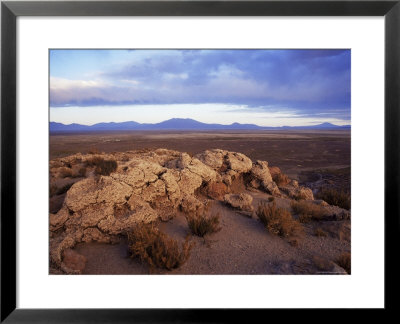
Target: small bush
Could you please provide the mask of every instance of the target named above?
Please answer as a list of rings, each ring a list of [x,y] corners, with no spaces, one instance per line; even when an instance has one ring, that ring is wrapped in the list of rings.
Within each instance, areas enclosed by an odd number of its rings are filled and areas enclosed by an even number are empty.
[[[289,183],[289,179],[285,174],[281,173],[277,173],[273,175],[273,181],[279,186],[283,186]]]
[[[350,193],[343,190],[339,190],[331,188],[323,188],[317,193],[316,198],[321,199],[327,202],[328,204],[340,207],[349,210],[351,207],[351,202]]]
[[[271,196],[272,197],[268,197],[268,201],[271,202],[273,202],[275,199],[275,197]]]
[[[180,249],[177,241],[168,237],[165,233],[161,232],[151,224],[142,224],[135,227],[132,232],[128,233],[129,247],[133,257],[138,257],[143,261],[147,262],[151,268],[160,268],[170,270],[178,268],[186,262],[190,255],[193,245],[189,243],[187,238]]]
[[[344,269],[345,269],[348,274],[351,274],[351,254],[345,252],[340,255],[336,261],[337,264]]]
[[[194,214],[186,216],[186,221],[187,219],[188,226],[191,231],[191,233],[198,236],[203,237],[207,234],[215,233],[221,230],[221,227],[219,227],[219,219],[220,215],[216,214],[211,216],[206,216],[206,212],[201,214]]]
[[[320,220],[324,218],[325,215],[326,217],[326,212],[324,208],[311,202],[305,201],[295,201],[291,203],[291,207],[292,209],[299,217],[300,222],[306,223],[312,220]]]
[[[118,165],[116,160],[105,160],[104,158],[100,157],[95,157],[91,158],[86,161],[86,166],[89,167],[95,166],[94,172],[95,170],[95,174],[108,176],[109,175],[116,170]]]
[[[307,223],[311,222],[312,218],[310,215],[302,214],[300,214],[298,218],[299,222],[305,224],[303,223]]]
[[[325,237],[327,236],[326,232],[325,232],[320,228],[316,228],[314,234],[316,235],[314,236],[321,237]]]
[[[281,208],[277,208],[275,202],[268,205],[261,203],[258,207],[256,213],[258,217],[263,224],[270,233],[284,237],[296,236],[303,233],[303,228],[301,224],[293,218],[289,211]]]

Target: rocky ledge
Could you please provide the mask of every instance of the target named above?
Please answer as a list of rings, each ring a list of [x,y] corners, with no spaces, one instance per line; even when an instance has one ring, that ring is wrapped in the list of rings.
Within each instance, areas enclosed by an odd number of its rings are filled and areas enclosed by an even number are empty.
[[[194,156],[176,151],[161,149],[108,154],[77,154],[50,161],[50,186],[70,176],[74,183],[67,191],[60,209],[55,213],[50,213],[50,260],[52,268],[68,273],[79,273],[80,270],[70,266],[65,260],[69,258],[70,250],[76,243],[93,241],[111,243],[140,222],[148,223],[158,220],[165,221],[173,217],[178,210],[188,213],[201,211],[207,200],[217,200],[248,212],[253,212],[252,197],[243,192],[262,191],[276,197],[291,199],[314,200],[312,189],[300,186],[297,181],[288,179],[277,167],[270,168],[267,161],[254,161],[240,153],[216,149],[206,151]],[[116,162],[116,168],[108,175],[99,175],[93,162],[93,158]],[[343,217],[349,217],[343,210],[331,207],[331,215],[339,214]]]

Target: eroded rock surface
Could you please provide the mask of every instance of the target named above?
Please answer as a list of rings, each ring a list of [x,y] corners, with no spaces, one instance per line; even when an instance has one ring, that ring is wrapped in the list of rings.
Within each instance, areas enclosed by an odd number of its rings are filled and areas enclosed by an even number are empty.
[[[72,185],[66,192],[63,204],[57,212],[50,214],[50,261],[53,266],[68,273],[79,273],[81,267],[68,265],[65,261],[66,257],[65,251],[74,247],[76,243],[93,241],[111,243],[139,223],[150,223],[158,219],[167,220],[173,217],[178,210],[188,213],[197,213],[203,209],[209,199],[223,201],[235,208],[249,212],[253,211],[252,196],[244,192],[238,192],[238,188],[264,191],[274,196],[313,200],[312,190],[299,186],[296,181],[288,181],[281,175],[277,178],[285,180],[278,186],[273,176],[282,173],[279,169],[270,169],[267,161],[257,161],[253,163],[248,157],[240,153],[216,149],[206,151],[193,157],[186,153],[163,149],[152,150],[146,150],[109,154],[78,154],[50,161],[50,181],[52,186],[61,180],[70,180]],[[100,158],[117,161],[118,168],[107,175],[96,174],[93,158]],[[238,180],[242,185],[238,187]]]

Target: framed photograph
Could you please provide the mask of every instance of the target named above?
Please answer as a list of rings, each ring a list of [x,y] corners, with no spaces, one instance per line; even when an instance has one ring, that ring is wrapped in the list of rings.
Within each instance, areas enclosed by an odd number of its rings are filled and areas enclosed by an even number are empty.
[[[389,297],[398,284],[392,262],[396,237],[399,233],[398,218],[400,5],[398,1],[155,1],[97,2],[61,1],[35,2],[3,1],[1,8],[2,40],[1,167],[1,322],[193,322],[201,321],[230,322],[271,309],[311,308],[358,308],[393,309],[394,300]]]

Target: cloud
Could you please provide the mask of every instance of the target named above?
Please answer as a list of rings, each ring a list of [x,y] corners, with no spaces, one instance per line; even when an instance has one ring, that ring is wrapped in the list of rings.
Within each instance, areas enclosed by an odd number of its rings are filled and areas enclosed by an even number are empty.
[[[333,116],[336,112],[343,117],[350,115],[350,50],[155,50],[123,52],[123,59],[118,60],[118,51],[108,52],[103,61],[98,57],[102,54],[96,53],[96,58],[101,64],[98,71],[91,65],[90,70],[82,64],[82,72],[63,77],[62,73],[50,78],[50,103],[51,107],[110,105],[143,104],[180,104],[217,103],[241,105],[256,107],[284,106],[303,115],[310,115],[323,112]],[[57,59],[64,63],[68,60],[68,51],[63,58],[58,55],[51,56],[53,71],[62,71],[57,65]],[[81,62],[88,62],[90,53],[86,51]],[[79,53],[74,51],[74,61],[79,65]]]

